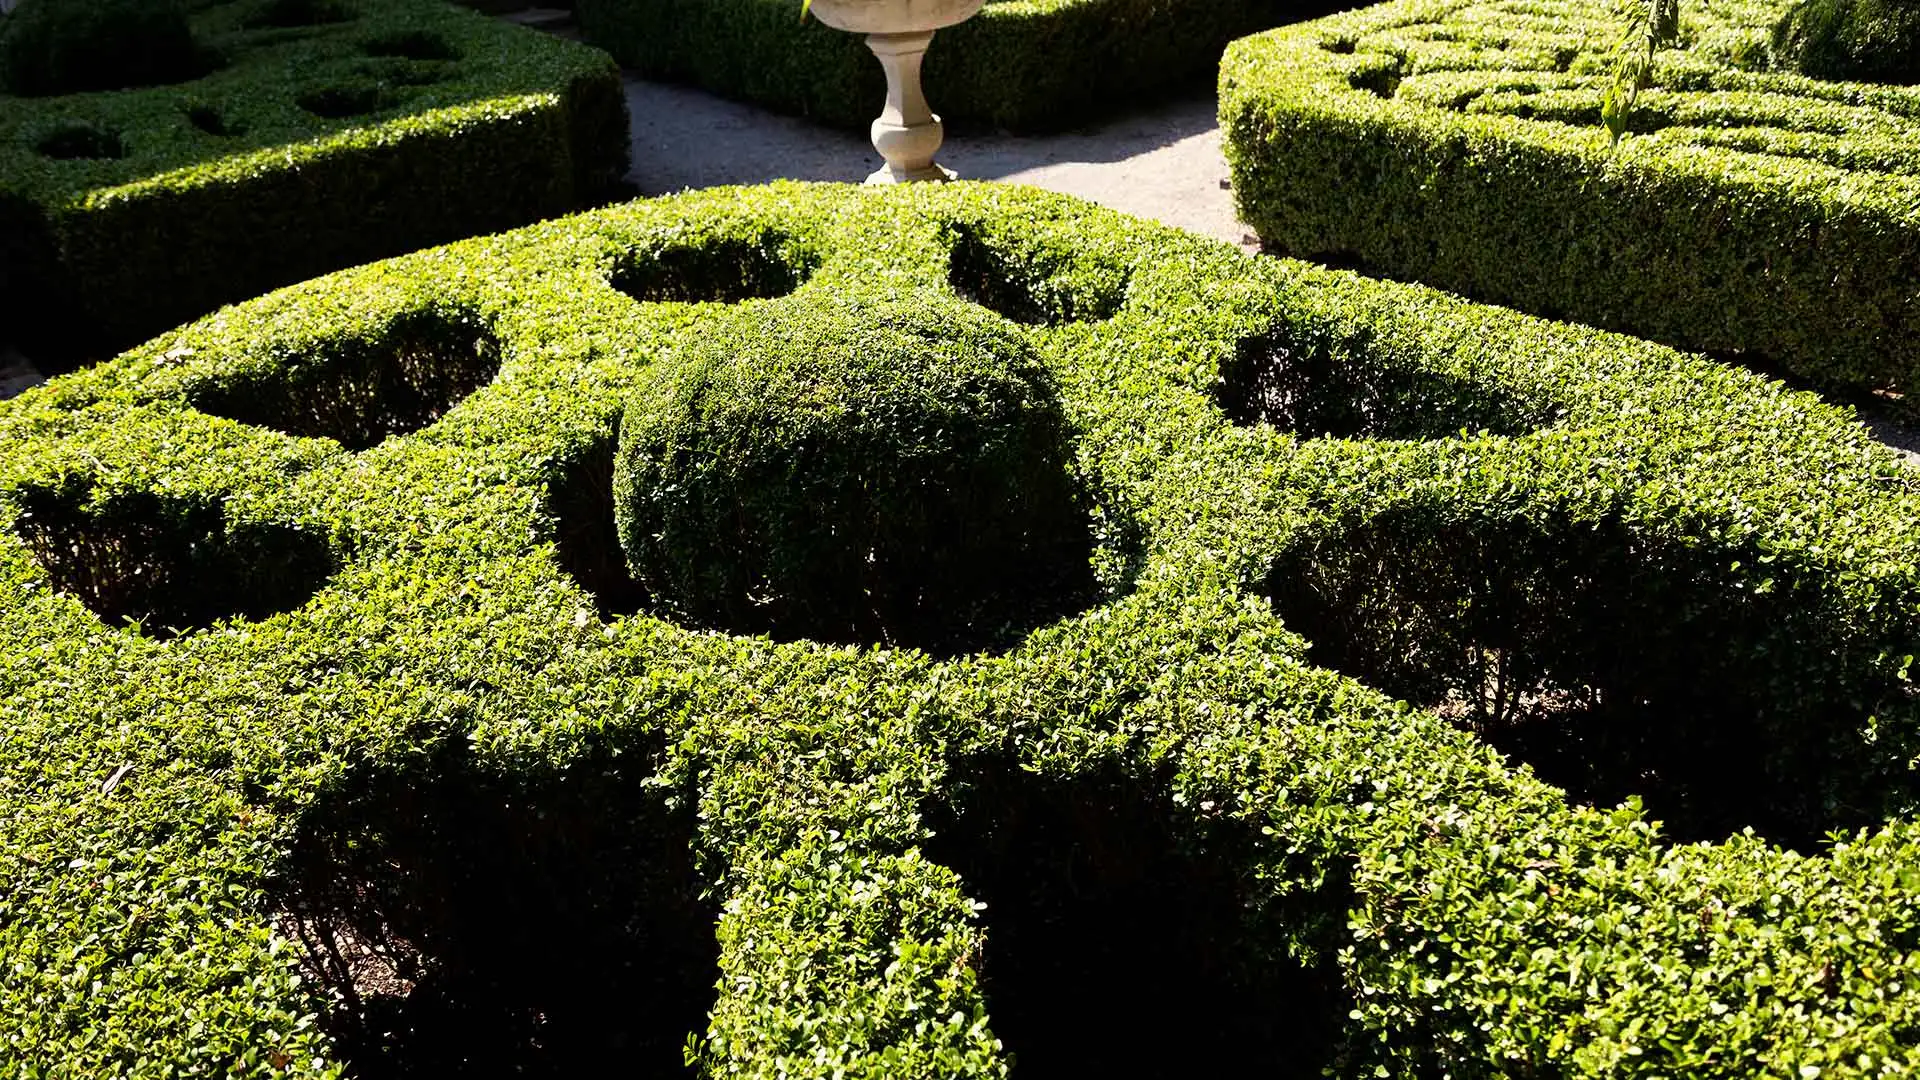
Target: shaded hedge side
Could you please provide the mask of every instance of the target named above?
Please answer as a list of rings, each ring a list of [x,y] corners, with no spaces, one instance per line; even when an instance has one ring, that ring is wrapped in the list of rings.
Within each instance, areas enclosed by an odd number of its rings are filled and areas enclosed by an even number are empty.
[[[1903,0],[1803,0],[1790,6],[1773,28],[1770,45],[1777,64],[1817,78],[1906,85],[1920,84],[1920,7]]]
[[[1767,33],[1781,6],[1766,0],[1697,5],[1686,12],[1682,47],[1661,53],[1623,145],[1611,151],[1598,117],[1622,23],[1608,5],[1580,0],[1501,2],[1403,0],[1241,40],[1228,49],[1221,71],[1221,116],[1238,208],[1273,249],[1427,283],[1485,300],[1764,364],[1825,386],[1856,392],[1920,390],[1919,301],[1913,270],[1920,258],[1920,95],[1909,89],[1823,82],[1764,70]]]
[[[193,36],[185,5],[165,0],[93,0],[87,3],[50,5],[33,0],[11,6],[0,26],[0,91],[28,96],[164,84],[204,74],[212,59],[204,54]]]
[[[1835,409],[1742,372],[1644,343],[1295,263],[1247,258],[1222,245],[1031,190],[959,184],[892,189],[783,185],[635,203],[347,271],[228,309],[0,406],[0,1061],[7,1076],[386,1076],[449,1063],[555,1076],[591,1069],[671,1072],[686,1051],[708,1076],[1004,1077],[1013,1063],[1077,1062],[1092,1031],[1114,1070],[1252,1060],[1283,1076],[1893,1076],[1920,1066],[1912,1034],[1920,1004],[1920,833],[1911,822],[1917,735],[1915,474]],[[1001,650],[956,657],[689,631],[618,586],[610,448],[652,364],[750,306],[876,300],[947,288],[1007,313],[1056,381],[1089,511],[1098,602]],[[1777,795],[1787,851],[1751,833],[1676,846],[1651,822],[1702,790],[1653,767],[1636,787],[1649,809],[1580,807],[1456,723],[1457,695],[1417,709],[1312,661],[1335,640],[1284,613],[1301,588],[1339,578],[1360,538],[1396,524],[1463,601],[1406,625],[1504,625],[1571,580],[1648,606],[1625,628],[1578,609],[1591,638],[1630,645],[1655,624],[1752,630],[1755,596],[1791,615],[1756,662],[1779,675],[1751,686],[1745,784]],[[317,541],[329,556],[309,600],[167,637],[95,613],[49,569],[50,552],[108,554],[133,519],[168,529],[134,498],[219,508],[226,528]],[[498,375],[479,388],[450,360],[433,419],[352,451],[265,411],[298,407],[287,386],[343,385],[383,349],[411,371],[432,333],[444,358],[494,349]],[[1515,590],[1493,590],[1453,526],[1476,519],[1537,538],[1510,553]],[[1199,1002],[1179,1028],[1131,1021],[1116,1045],[1110,1017]],[[1607,729],[1560,709],[1545,727],[1604,749]],[[27,513],[58,513],[73,542],[34,549]],[[1584,568],[1669,550],[1624,583]],[[247,424],[194,407],[256,394]],[[1691,594],[1639,589],[1698,564]],[[1566,701],[1578,670],[1527,700]],[[1506,643],[1477,641],[1447,671]]]
[[[164,86],[59,96],[0,98],[0,329],[51,362],[97,358],[214,307],[330,270],[575,209],[602,196],[627,170],[627,120],[617,69],[599,52],[427,0],[299,4],[246,0],[195,7],[197,40],[219,63],[204,77]]]
[[[1330,0],[1217,0],[1179,5],[1152,0],[991,0],[973,19],[937,32],[924,64],[924,85],[933,108],[947,123],[988,124],[1016,131],[1055,131],[1145,104],[1204,81],[1228,40],[1282,22],[1326,13],[1339,7]],[[721,94],[863,132],[878,114],[885,99],[885,76],[862,38],[798,16],[798,4],[777,0],[582,0],[575,8],[585,37],[646,77],[686,81]]]

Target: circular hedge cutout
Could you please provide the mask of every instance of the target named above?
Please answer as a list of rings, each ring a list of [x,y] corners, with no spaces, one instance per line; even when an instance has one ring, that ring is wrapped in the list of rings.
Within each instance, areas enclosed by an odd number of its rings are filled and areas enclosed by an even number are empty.
[[[1895,84],[1920,84],[1920,0],[1804,0],[1787,11],[1773,31],[1773,52],[1789,67],[1816,78]]]
[[[842,643],[890,643],[949,653],[983,647],[1057,616],[1085,598],[1091,586],[1089,517],[1071,469],[1069,431],[1050,375],[1017,329],[982,309],[936,293],[900,297],[787,302],[751,307],[661,363],[627,406],[614,478],[617,526],[629,568],[662,612],[692,625]]]
[[[13,14],[0,23],[0,88],[20,96],[39,96],[168,84],[204,75],[209,64],[194,40],[184,6],[176,0],[25,0]]]

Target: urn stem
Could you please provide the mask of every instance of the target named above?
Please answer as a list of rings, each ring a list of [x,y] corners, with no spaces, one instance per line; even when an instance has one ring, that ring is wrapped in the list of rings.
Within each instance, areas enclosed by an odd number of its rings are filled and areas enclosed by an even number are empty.
[[[887,97],[884,109],[871,126],[871,142],[887,164],[867,178],[869,184],[953,179],[955,174],[933,162],[945,135],[940,118],[931,111],[922,88],[921,68],[933,31],[896,33],[869,33],[866,42],[881,64],[887,80]]]

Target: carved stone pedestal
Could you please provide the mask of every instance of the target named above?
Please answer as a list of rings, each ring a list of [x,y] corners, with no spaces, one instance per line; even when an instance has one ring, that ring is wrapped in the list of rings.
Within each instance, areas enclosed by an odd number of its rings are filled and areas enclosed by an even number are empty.
[[[954,179],[954,173],[933,161],[945,137],[940,118],[932,112],[922,89],[921,65],[935,30],[957,24],[977,13],[985,0],[812,0],[811,11],[827,26],[862,34],[885,70],[888,94],[883,110],[871,127],[871,140],[887,165],[866,178],[869,184]]]
[[[934,32],[918,32],[868,35],[865,41],[883,65],[887,79],[887,101],[881,114],[871,125],[871,141],[887,164],[868,177],[867,184],[953,179],[955,174],[934,162],[934,156],[944,140],[943,126],[926,101],[921,84],[921,64]]]

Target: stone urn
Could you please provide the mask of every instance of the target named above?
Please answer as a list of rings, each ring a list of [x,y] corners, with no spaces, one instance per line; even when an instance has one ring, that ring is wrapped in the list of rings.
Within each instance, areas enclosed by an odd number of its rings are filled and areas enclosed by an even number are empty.
[[[887,164],[866,179],[869,184],[952,179],[955,174],[933,162],[945,134],[939,117],[931,111],[922,89],[921,64],[935,30],[963,22],[981,10],[985,0],[811,0],[810,10],[824,25],[848,32],[866,34],[866,42],[882,64],[887,82],[886,106],[871,127],[871,141]]]

